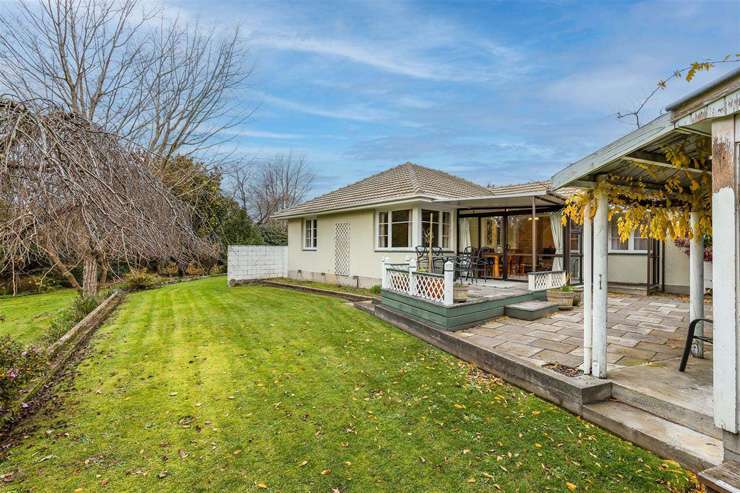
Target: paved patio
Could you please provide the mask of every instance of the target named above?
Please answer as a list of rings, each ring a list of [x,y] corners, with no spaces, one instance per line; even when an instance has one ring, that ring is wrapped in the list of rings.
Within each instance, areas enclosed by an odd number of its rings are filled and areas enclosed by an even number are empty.
[[[680,358],[687,333],[689,308],[687,297],[660,295],[649,296],[622,294],[610,294],[608,302],[608,335],[607,358],[610,369],[654,363],[674,359]],[[480,326],[455,333],[456,337],[465,338],[482,347],[528,359],[538,364],[555,363],[575,368],[582,363],[583,345],[583,308],[580,306],[571,311],[562,311],[534,321],[526,321],[501,317]],[[711,314],[711,304],[706,303],[705,313]],[[711,325],[705,328],[707,335],[711,335]],[[707,357],[711,357],[711,346],[708,347]]]

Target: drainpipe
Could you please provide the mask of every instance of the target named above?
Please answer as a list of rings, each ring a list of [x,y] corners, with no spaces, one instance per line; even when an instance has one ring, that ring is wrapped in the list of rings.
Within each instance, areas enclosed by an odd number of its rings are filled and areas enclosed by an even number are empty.
[[[583,337],[583,369],[584,374],[591,374],[592,355],[593,303],[592,280],[592,250],[593,246],[592,237],[591,203],[587,203],[584,209],[584,217],[582,233],[582,248],[583,254],[582,258],[583,286],[583,326],[584,330]]]

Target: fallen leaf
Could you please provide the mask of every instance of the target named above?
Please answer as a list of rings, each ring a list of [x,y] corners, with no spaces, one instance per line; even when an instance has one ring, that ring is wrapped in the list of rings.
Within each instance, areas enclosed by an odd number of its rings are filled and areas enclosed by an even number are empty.
[[[158,475],[157,477],[160,479],[164,479],[165,478],[169,475],[168,471],[161,471]]]
[[[268,487],[266,483],[261,482],[256,484],[257,488],[263,489],[267,489]]]
[[[567,487],[569,491],[575,491],[577,488],[578,487],[574,484],[570,482],[566,482],[566,487]]]
[[[302,467],[308,464],[308,462],[309,461],[306,460],[302,461],[299,465],[299,467]]]
[[[325,469],[321,471],[321,475],[326,475],[324,476],[331,474],[331,469]]]

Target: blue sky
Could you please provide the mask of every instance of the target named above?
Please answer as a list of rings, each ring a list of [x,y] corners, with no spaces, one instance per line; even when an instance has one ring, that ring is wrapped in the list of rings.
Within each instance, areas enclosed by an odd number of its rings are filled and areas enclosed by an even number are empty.
[[[505,184],[549,178],[554,172],[633,128],[632,120],[618,120],[615,113],[632,109],[658,82],[677,68],[696,60],[740,52],[740,1],[714,2],[572,2],[568,1],[504,2],[303,1],[241,1],[215,0],[207,2],[169,2],[165,7],[183,17],[220,26],[240,25],[254,70],[236,108],[255,111],[241,127],[232,129],[234,138],[226,146],[248,159],[290,152],[303,155],[318,177],[314,193],[321,193],[408,160],[444,170],[484,184]],[[674,80],[641,114],[645,121],[657,115],[666,104],[734,67],[720,67],[690,83]]]

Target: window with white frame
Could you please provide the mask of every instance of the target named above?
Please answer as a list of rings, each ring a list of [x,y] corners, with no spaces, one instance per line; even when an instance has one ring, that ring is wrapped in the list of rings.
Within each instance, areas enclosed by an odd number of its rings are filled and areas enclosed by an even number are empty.
[[[306,219],[304,222],[304,249],[311,250],[315,250],[317,247],[317,219]]]
[[[616,217],[610,222],[609,235],[609,250],[613,252],[646,252],[648,249],[648,238],[640,236],[639,230],[633,231],[627,241],[621,240],[618,230],[618,222]]]
[[[377,230],[377,248],[410,248],[412,241],[412,213],[411,209],[402,209],[404,210],[383,211],[379,211],[376,216]]]
[[[450,212],[444,211],[422,210],[422,241],[424,246],[429,246],[430,234],[432,246],[439,247],[446,249],[450,249]]]

